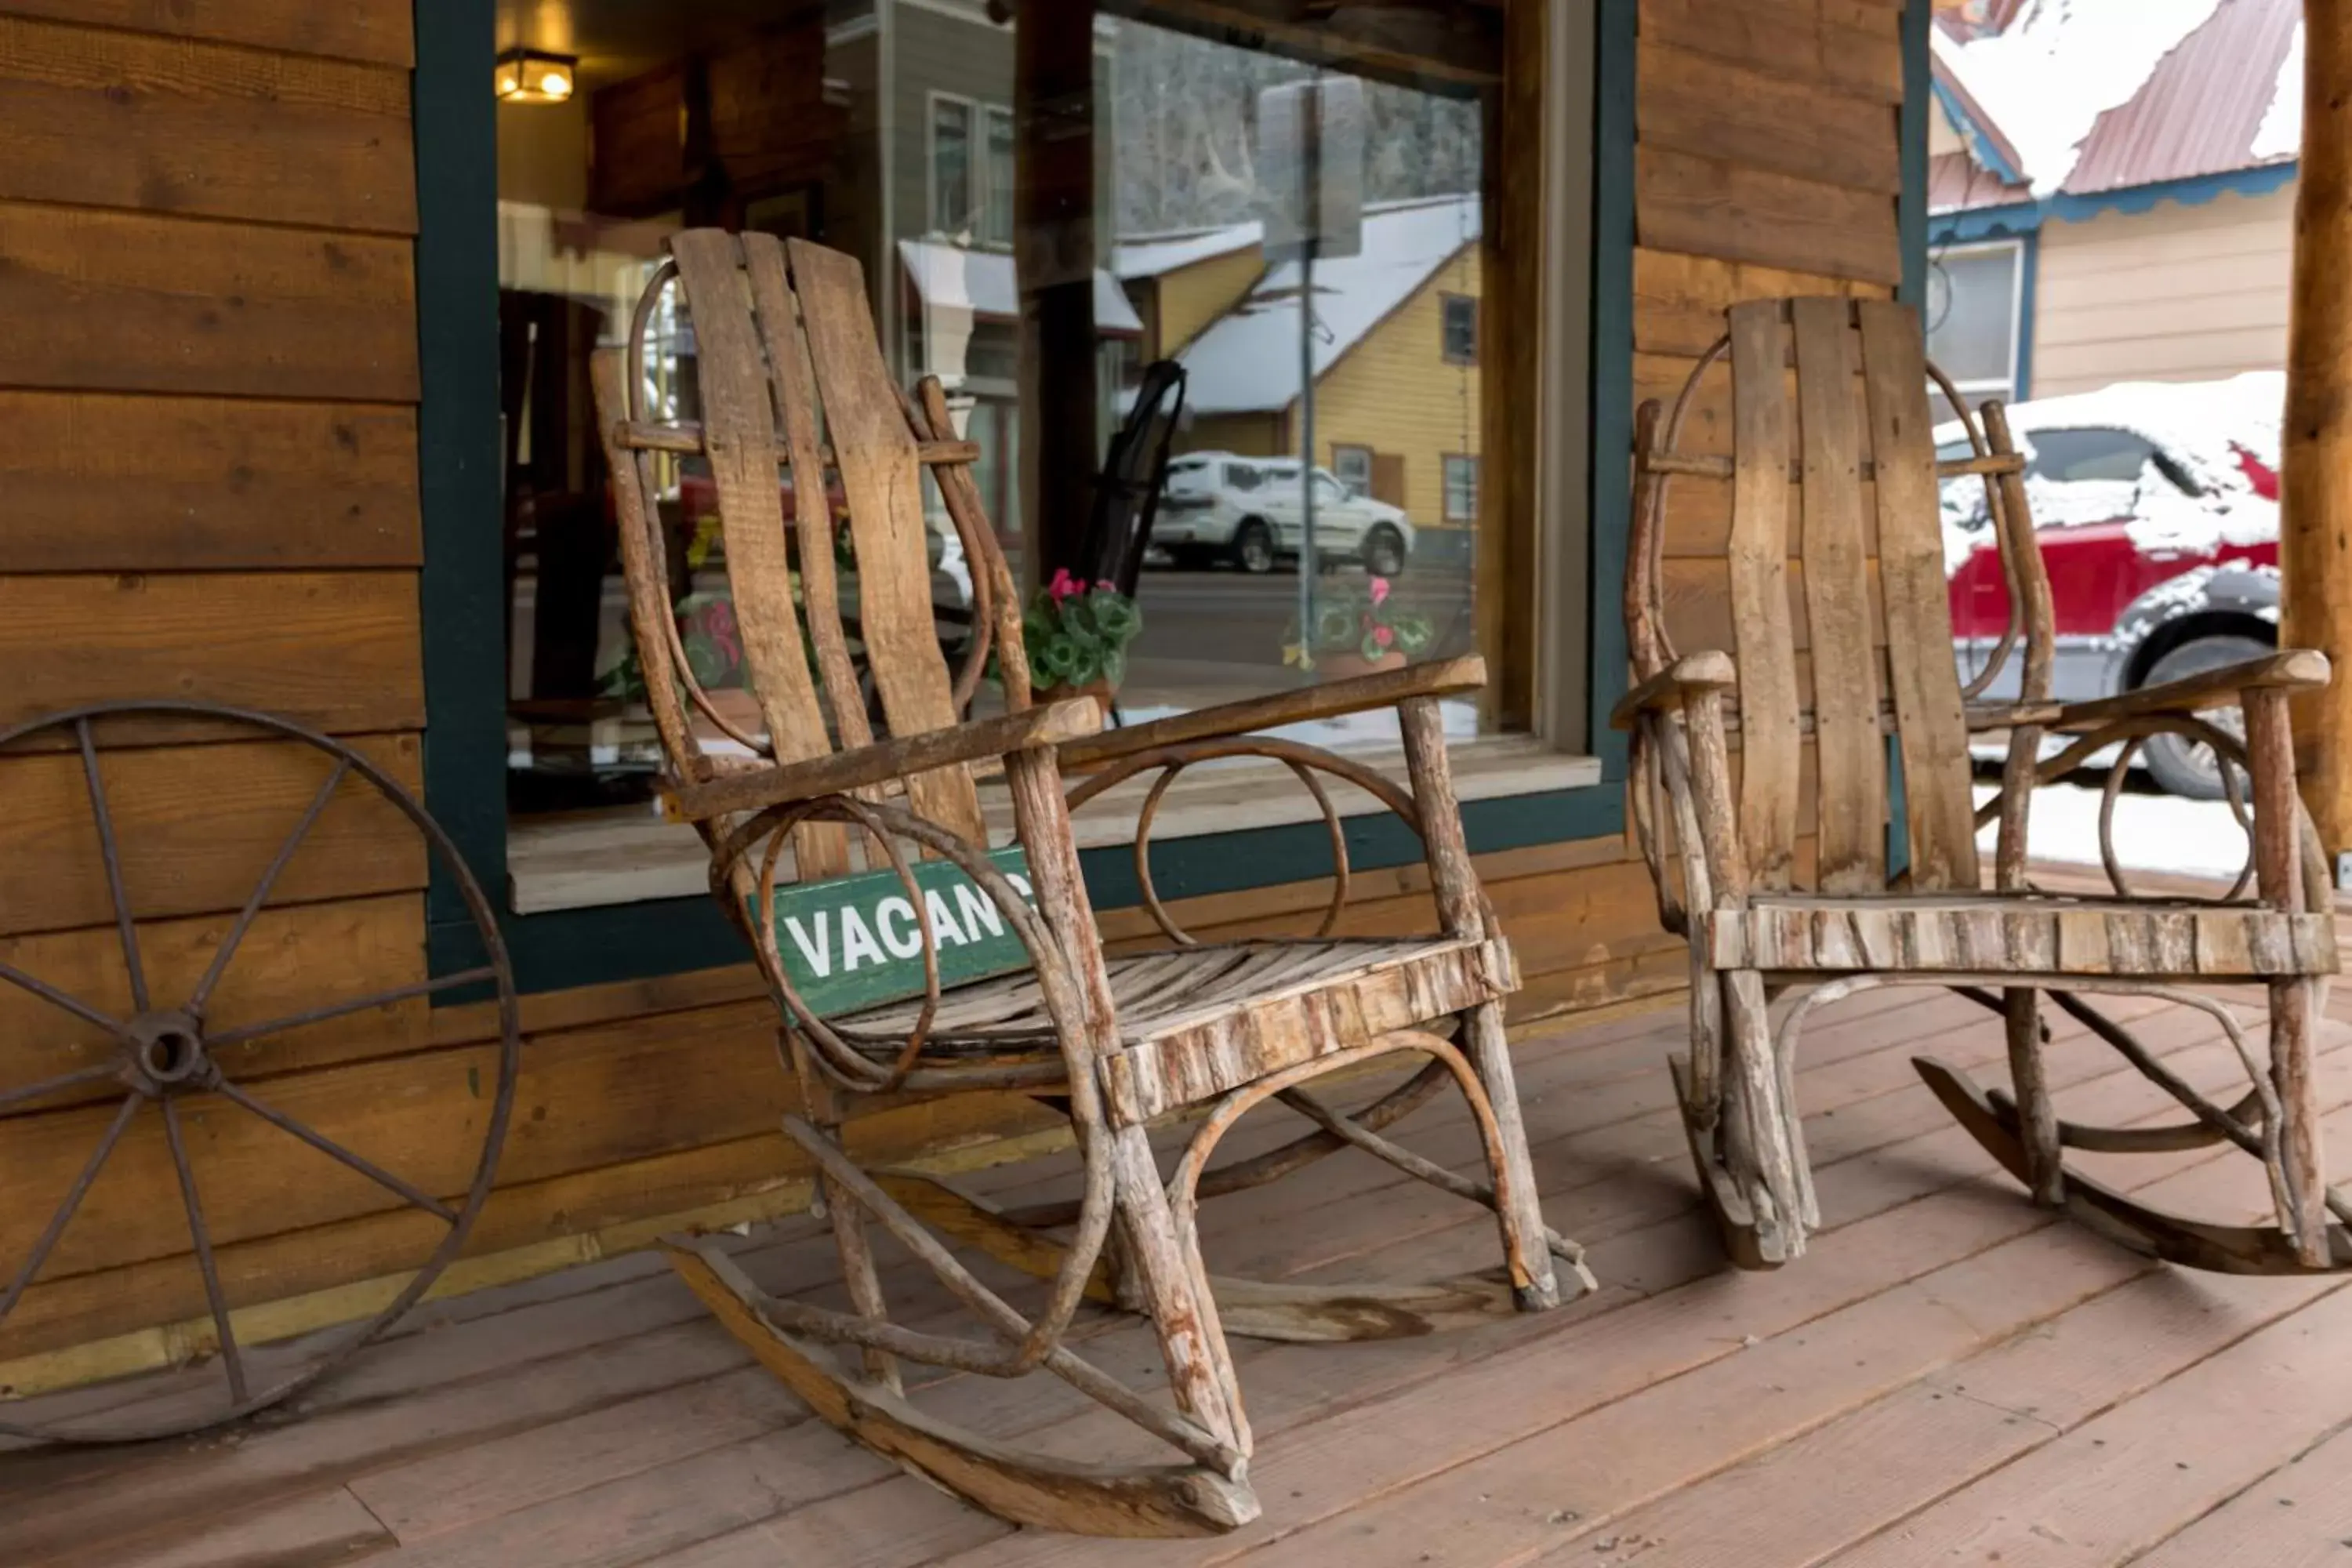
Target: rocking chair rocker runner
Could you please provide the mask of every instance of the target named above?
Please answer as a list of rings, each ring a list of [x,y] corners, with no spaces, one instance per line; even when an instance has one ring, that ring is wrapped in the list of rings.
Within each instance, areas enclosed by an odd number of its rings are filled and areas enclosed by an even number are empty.
[[[2328,680],[2326,658],[2298,649],[2095,702],[2053,703],[2051,598],[2016,452],[1998,401],[1967,422],[1973,456],[1938,463],[1932,446],[1928,379],[1959,409],[1952,384],[1924,360],[1916,315],[1890,302],[1820,298],[1739,304],[1669,409],[1649,402],[1636,420],[1634,530],[1624,595],[1634,686],[1612,717],[1633,732],[1633,813],[1665,924],[1691,941],[1691,1052],[1672,1064],[1700,1178],[1737,1262],[1761,1268],[1798,1257],[1818,1218],[1794,1094],[1792,1056],[1811,1009],[1853,991],[1886,984],[1945,985],[2003,1016],[2014,1095],[1981,1090],[1957,1068],[1923,1058],[1915,1065],[1949,1110],[2035,1196],[2137,1247],[2189,1267],[2281,1274],[2352,1268],[2351,1205],[2326,1184],[2312,1065],[2319,989],[2336,968],[2329,879],[2296,792],[2286,707],[2290,692]],[[2116,787],[2137,747],[2166,732],[2213,746],[2242,820],[2249,820],[2233,764],[2252,776],[2250,866],[2221,900],[2135,898],[2108,841]],[[2142,1205],[2063,1165],[2064,1150],[2154,1153],[2229,1143],[2263,1161],[2277,1215],[2269,1227],[2205,1224]],[[2013,616],[1984,671],[1963,688],[1954,662],[1938,513],[1938,479],[1974,476],[1984,483]],[[2043,1069],[2039,1005],[2045,995],[2189,1108],[2187,1123],[2106,1129],[2060,1121]],[[2052,897],[2028,885],[2025,835],[2032,790],[2120,742],[2100,830],[2114,898]],[[2210,1101],[2084,997],[2116,992],[2153,995],[2209,1013],[2238,1050],[2252,1086],[2233,1105]],[[2200,989],[2227,982],[2267,988],[2270,1062],[2257,1064],[2234,1015]],[[2001,792],[1972,808],[1969,736],[2009,734]],[[1895,736],[1907,866],[1888,875],[1889,731]],[[1999,821],[1992,890],[1981,889],[1976,831]],[[1727,505],[1670,505],[1675,481],[1727,490]],[[2011,657],[2022,656],[2015,700],[1981,700]],[[2232,705],[2244,711],[2243,742],[2214,721]],[[1801,887],[1802,836],[1812,837],[1811,890]],[[1808,733],[1819,765],[1810,789],[1800,770]],[[1798,991],[1774,1031],[1768,1001]]]
[[[763,1295],[709,1240],[671,1241],[672,1262],[732,1331],[833,1426],[1012,1521],[1106,1535],[1199,1534],[1235,1528],[1257,1512],[1246,1473],[1252,1439],[1224,1331],[1302,1340],[1391,1336],[1559,1300],[1553,1253],[1582,1271],[1578,1250],[1541,1224],[1499,1014],[1514,969],[1468,861],[1442,738],[1438,700],[1481,683],[1475,660],[1427,666],[1101,734],[1091,701],[1031,705],[1015,590],[935,380],[908,399],[887,378],[855,260],[804,242],[703,230],[676,236],[627,345],[599,358],[594,384],[618,496],[634,627],[678,808],[710,847],[712,890],[750,940],[782,1016],[780,1035],[805,1107],[783,1130],[817,1172],[854,1310]],[[1441,930],[1409,940],[1330,939],[1337,904],[1315,941],[1195,944],[1149,899],[1172,946],[1107,958],[1080,875],[1068,811],[1137,773],[1253,752],[1285,762],[1326,807],[1345,895],[1344,841],[1317,774],[1338,775],[1396,810],[1425,840]],[[1194,1223],[1200,1198],[1261,1182],[1349,1146],[1495,1211],[1506,1269],[1428,1287],[1258,1285],[1207,1274]],[[979,1090],[1024,1092],[1068,1115],[1085,1178],[1076,1204],[1009,1215],[927,1177],[864,1166],[839,1136],[851,1100]],[[680,655],[653,499],[656,453],[703,454],[714,471],[733,595],[766,735],[738,730],[715,710]],[[996,1377],[1051,1373],[1172,1448],[1170,1463],[1123,1468],[1017,1451],[925,1414],[900,1381],[902,1360]],[[807,509],[794,583],[776,480],[782,463],[804,475],[836,470],[851,513],[864,637],[892,738],[873,735],[841,628],[827,521]],[[979,631],[952,678],[931,627],[921,507],[928,467],[975,570]],[[641,407],[646,317],[674,278],[696,324],[702,425],[653,421]],[[1244,731],[1284,720],[1396,705],[1402,714],[1412,791],[1339,756]],[[980,1338],[927,1332],[890,1321],[868,1226],[875,1221],[938,1278],[985,1330]],[[1075,1323],[1083,1301],[1139,1312],[1158,1333],[1173,1408],[1081,1357]],[[1463,1177],[1391,1142],[1383,1130],[1451,1081],[1466,1098],[1486,1156],[1482,1175]],[[1327,1104],[1308,1080],[1398,1052],[1428,1057],[1418,1075],[1353,1115]],[[1275,1098],[1315,1124],[1292,1144],[1213,1170],[1208,1156],[1244,1110]],[[1051,1283],[1042,1310],[1027,1315],[979,1279],[947,1246],[950,1237]],[[852,905],[877,910],[856,928],[905,959],[896,990],[850,976]],[[1018,847],[989,850],[975,774],[1000,767],[1009,788]],[[1202,1117],[1171,1177],[1157,1170],[1147,1127],[1182,1111]],[[1008,712],[959,722],[993,644]],[[690,708],[738,742],[726,755],[698,743]],[[828,967],[825,912],[806,900],[829,900],[841,968]],[[1064,773],[1094,769],[1065,796]]]

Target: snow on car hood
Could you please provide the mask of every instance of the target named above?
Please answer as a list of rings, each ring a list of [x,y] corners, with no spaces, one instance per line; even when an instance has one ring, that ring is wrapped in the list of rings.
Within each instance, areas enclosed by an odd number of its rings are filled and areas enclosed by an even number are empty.
[[[2138,382],[2012,405],[2007,412],[2020,445],[2031,452],[2039,431],[2094,427],[2129,430],[2159,447],[2195,481],[2202,494],[2190,497],[2153,471],[2139,481],[2082,481],[2060,485],[2034,476],[2024,481],[2037,529],[2084,526],[2127,518],[2130,538],[2140,550],[2206,553],[2228,544],[2248,545],[2277,538],[2278,505],[2254,492],[2239,458],[2240,447],[2274,471],[2280,461],[2284,380],[2281,372],[2252,372],[2223,380],[2189,384]],[[1976,549],[1992,545],[1980,481],[1967,479],[1941,485],[1941,518],[1947,574],[1955,573]],[[1952,420],[1937,427],[1934,437],[1938,449],[1966,438],[1963,425]]]

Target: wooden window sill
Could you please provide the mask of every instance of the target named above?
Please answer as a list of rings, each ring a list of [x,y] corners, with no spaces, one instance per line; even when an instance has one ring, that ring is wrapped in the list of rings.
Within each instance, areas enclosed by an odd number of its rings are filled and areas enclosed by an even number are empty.
[[[510,908],[523,915],[708,894],[708,864],[701,843],[690,826],[663,821],[649,806],[523,820],[511,825],[508,840]],[[1283,763],[1259,757],[1196,764],[1171,784],[1154,824],[1154,843],[1219,833],[1320,821],[1320,809]],[[1511,734],[1457,741],[1450,748],[1458,796],[1466,802],[1587,786],[1601,782],[1599,760],[1554,752],[1533,735]],[[1142,803],[1157,773],[1148,773],[1088,803],[1073,819],[1081,849],[1121,846],[1133,842]],[[1328,774],[1318,774],[1343,818],[1385,812],[1371,796]],[[1009,841],[1013,827],[1010,805],[1000,781],[982,784],[992,845]],[[1406,775],[1400,746],[1349,747],[1346,754],[1402,783]]]

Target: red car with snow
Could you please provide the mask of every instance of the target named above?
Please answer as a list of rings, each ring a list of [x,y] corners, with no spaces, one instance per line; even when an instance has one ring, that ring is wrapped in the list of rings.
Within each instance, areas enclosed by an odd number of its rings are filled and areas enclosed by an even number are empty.
[[[2121,384],[2097,392],[2022,403],[2009,409],[2013,434],[2027,460],[2024,481],[2053,593],[2055,626],[2054,696],[2082,701],[2174,679],[2267,653],[2275,647],[2279,610],[2277,470],[2283,376],[2257,372],[2226,381],[2198,384]],[[2009,599],[1979,480],[1943,486],[1943,523],[1956,652],[1965,679],[1982,668],[2009,621]],[[2140,755],[2158,783],[2177,795],[2218,800],[2224,791],[2212,749],[2169,736],[2153,739]],[[1954,422],[1937,430],[1939,457],[1966,456],[1969,443]],[[2012,658],[1985,696],[1997,699],[2016,694],[2020,661]],[[2233,710],[2219,717],[2226,729],[2238,722]]]

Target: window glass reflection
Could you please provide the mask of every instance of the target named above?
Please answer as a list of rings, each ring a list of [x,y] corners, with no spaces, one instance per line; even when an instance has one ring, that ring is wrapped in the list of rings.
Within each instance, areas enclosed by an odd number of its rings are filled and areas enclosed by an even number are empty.
[[[974,480],[1017,571],[1041,580],[1085,532],[1104,456],[1154,361],[1181,363],[1189,393],[1134,589],[1144,620],[1118,697],[1126,721],[1351,673],[1364,665],[1470,652],[1483,420],[1480,359],[1492,60],[1441,59],[1424,78],[1395,64],[1358,79],[1309,24],[1246,41],[1176,6],[1093,19],[1051,79],[1020,81],[1014,26],[962,0],[780,7],[771,0],[598,0],[562,6],[499,0],[500,46],[551,48],[581,61],[570,100],[498,109],[510,805],[524,814],[644,803],[659,761],[629,634],[614,522],[586,387],[588,353],[621,340],[667,234],[710,224],[818,240],[861,261],[885,353],[899,378],[940,377],[961,435],[978,447]],[[713,488],[699,463],[662,458],[656,469],[681,638],[698,678],[752,728]],[[1317,80],[1347,84],[1358,132],[1328,142],[1319,186],[1291,179],[1267,95]],[[638,397],[662,417],[695,417],[693,324],[668,297],[657,303]],[[970,570],[934,488],[926,484],[940,639],[951,658],[970,628]],[[1282,240],[1333,218],[1344,239],[1307,258]],[[787,507],[842,507],[836,485],[804,498],[781,475]]]

